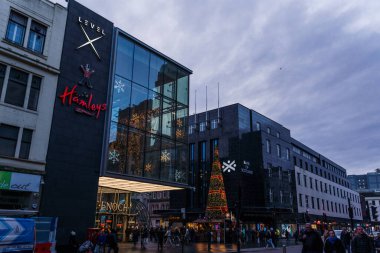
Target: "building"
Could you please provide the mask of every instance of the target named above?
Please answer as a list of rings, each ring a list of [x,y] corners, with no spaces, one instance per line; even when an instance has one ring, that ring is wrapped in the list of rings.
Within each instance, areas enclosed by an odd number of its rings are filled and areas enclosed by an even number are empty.
[[[13,216],[25,216],[36,215],[40,212],[41,190],[45,181],[46,161],[53,110],[61,57],[67,12],[65,8],[60,5],[45,0],[35,1],[21,0],[17,1],[5,0],[0,2],[0,72],[0,185],[0,215]]]
[[[292,142],[292,154],[294,167],[297,202],[298,213],[308,216],[308,219],[317,220],[321,222],[332,222],[343,224],[348,222],[350,217],[349,208],[352,208],[352,218],[356,221],[361,221],[363,216],[360,197],[358,193],[350,189],[345,169],[327,158],[311,149],[305,145],[293,139]]]
[[[58,216],[57,245],[67,243],[67,236],[72,230],[76,231],[78,239],[84,239],[88,228],[95,227],[116,228],[120,239],[125,239],[125,232],[132,227],[149,223],[149,212],[141,199],[132,197],[132,192],[146,192],[163,191],[187,188],[187,156],[188,152],[186,122],[188,114],[189,80],[190,70],[113,25],[113,23],[82,5],[72,0],[68,3],[68,11],[59,77],[56,95],[47,159],[46,176],[41,211],[43,216]]]
[[[373,172],[369,172],[365,174],[359,175],[348,175],[348,178],[350,182],[350,188],[359,192],[378,191],[380,191],[380,169],[377,169]]]
[[[154,212],[158,210],[162,211],[169,210],[170,206],[170,192],[168,191],[163,191],[161,192],[155,192],[149,193],[148,204],[149,213],[150,221],[150,226],[153,227],[157,227],[161,226],[164,227],[168,227],[169,225],[168,220],[164,219],[161,214]]]
[[[211,164],[213,160],[213,152],[218,146],[229,210],[234,212],[239,202],[241,206],[241,219],[246,224],[251,224],[259,229],[266,225],[276,226],[285,229],[295,228],[297,224],[303,224],[309,220],[321,225],[323,221],[345,226],[349,220],[349,204],[353,209],[353,218],[358,221],[362,220],[362,215],[358,193],[349,189],[345,169],[291,137],[290,130],[276,122],[255,111],[238,104],[228,106],[190,116],[189,121],[189,155],[190,159],[189,178],[189,183],[194,186],[195,191],[186,191],[170,192],[175,197],[171,199],[171,209],[178,209],[185,206],[187,216],[196,210],[193,219],[203,215],[206,206]],[[242,194],[239,200],[239,190]]]

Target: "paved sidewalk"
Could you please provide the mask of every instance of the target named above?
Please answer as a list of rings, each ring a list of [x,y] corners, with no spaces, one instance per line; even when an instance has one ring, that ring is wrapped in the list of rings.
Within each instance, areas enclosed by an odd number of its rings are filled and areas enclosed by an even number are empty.
[[[157,243],[148,243],[145,249],[141,249],[139,244],[135,247],[130,243],[119,243],[119,253],[157,253]],[[207,248],[207,243],[193,243],[188,245],[185,245],[183,249],[183,253],[208,253]],[[232,245],[216,244],[211,244],[211,253],[233,253],[237,251],[236,244]],[[245,253],[250,252],[257,252],[255,253],[261,252],[280,253],[284,252],[282,246],[274,249],[270,248],[242,248],[241,251]],[[163,253],[182,253],[182,246],[164,246]],[[286,253],[297,253],[301,252],[301,245],[293,245],[287,247]]]

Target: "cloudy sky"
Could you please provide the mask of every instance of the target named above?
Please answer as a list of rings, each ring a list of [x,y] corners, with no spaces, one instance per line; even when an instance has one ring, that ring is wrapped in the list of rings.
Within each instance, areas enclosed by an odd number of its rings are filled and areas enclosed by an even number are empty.
[[[347,169],[348,174],[368,172],[380,167],[380,17],[377,13],[380,9],[380,1],[374,0],[363,1],[329,0],[302,1],[292,0],[110,0],[105,5],[105,0],[79,0],[79,2],[110,20],[118,27],[189,68],[194,72],[191,78],[191,115],[194,111],[194,94],[197,89],[197,112],[205,111],[205,87],[208,86],[208,109],[217,108],[217,83],[220,83],[220,102],[222,106],[238,102],[269,117],[291,130],[292,136]],[[55,0],[65,5],[64,0]]]

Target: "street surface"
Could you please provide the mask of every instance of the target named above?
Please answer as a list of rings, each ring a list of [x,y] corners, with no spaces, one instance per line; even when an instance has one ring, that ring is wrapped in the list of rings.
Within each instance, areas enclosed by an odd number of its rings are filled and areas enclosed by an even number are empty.
[[[138,244],[135,248],[132,243],[119,243],[119,253],[157,253],[157,243],[148,243],[145,249],[141,249],[140,244]],[[207,243],[192,243],[184,246],[183,253],[207,253]],[[215,253],[236,253],[236,245],[212,244],[210,252]],[[279,247],[274,249],[270,248],[242,248],[240,251],[246,253],[251,252],[260,253],[258,252],[279,253],[283,253],[283,247]],[[182,253],[182,246],[169,246],[164,246],[163,253]],[[301,253],[302,245],[291,245],[286,248],[286,253]]]

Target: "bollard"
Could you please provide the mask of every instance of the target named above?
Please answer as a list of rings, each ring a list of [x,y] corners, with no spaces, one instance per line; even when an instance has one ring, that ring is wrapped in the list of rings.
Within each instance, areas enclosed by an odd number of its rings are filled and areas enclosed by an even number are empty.
[[[282,245],[283,249],[283,253],[286,253],[286,245]]]

